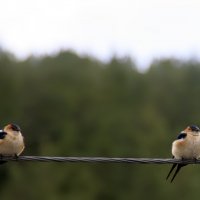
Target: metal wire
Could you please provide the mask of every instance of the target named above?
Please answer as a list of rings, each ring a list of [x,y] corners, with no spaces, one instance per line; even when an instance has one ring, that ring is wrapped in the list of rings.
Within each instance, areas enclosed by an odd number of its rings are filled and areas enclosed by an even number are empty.
[[[120,163],[139,164],[172,164],[176,163],[180,164],[200,164],[200,160],[181,160],[165,158],[166,159],[160,158],[123,158],[99,157],[60,157],[40,156],[18,156],[20,157],[13,156],[15,157],[2,156],[1,158],[0,156],[0,161],[24,161],[51,162],[57,162],[76,163]]]

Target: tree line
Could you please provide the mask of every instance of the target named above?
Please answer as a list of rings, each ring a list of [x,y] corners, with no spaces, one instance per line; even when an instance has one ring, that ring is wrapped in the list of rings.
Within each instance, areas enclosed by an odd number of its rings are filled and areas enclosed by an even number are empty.
[[[1,127],[10,122],[19,123],[25,137],[26,147],[24,155],[63,156],[96,156],[119,157],[159,157],[164,158],[171,157],[171,143],[176,138],[177,134],[190,124],[200,125],[199,101],[200,97],[200,62],[193,60],[185,61],[174,59],[166,59],[156,60],[151,63],[147,71],[142,73],[138,70],[138,66],[128,57],[122,58],[114,57],[106,63],[89,56],[82,56],[70,51],[64,51],[56,55],[37,57],[31,56],[25,60],[18,60],[11,54],[7,52],[0,52],[0,90],[1,94],[0,107],[0,123]],[[3,199],[9,200],[14,198],[27,199],[69,199],[73,200],[104,199],[112,200],[121,199],[161,199],[177,198],[181,195],[182,199],[187,199],[198,195],[200,175],[198,166],[190,166],[182,170],[172,186],[164,181],[170,165],[138,165],[116,164],[65,164],[53,163],[14,163],[10,162],[0,167],[1,183],[0,192]]]

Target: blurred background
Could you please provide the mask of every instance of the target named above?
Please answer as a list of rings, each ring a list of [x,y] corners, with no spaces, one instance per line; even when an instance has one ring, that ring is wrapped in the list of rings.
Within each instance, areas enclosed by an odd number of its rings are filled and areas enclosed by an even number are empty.
[[[81,0],[66,1],[62,0],[16,1],[7,0],[1,2],[0,13],[0,90],[1,94],[0,113],[0,123],[1,127],[10,122],[19,123],[25,137],[26,147],[24,155],[55,156],[89,156],[171,158],[171,144],[181,130],[192,124],[200,125],[199,101],[200,97],[200,63],[199,59],[200,41],[200,30],[198,24],[200,3],[196,1],[158,1],[154,0],[128,1]],[[80,200],[162,199],[182,198],[184,200],[190,198],[195,199],[199,198],[199,191],[200,169],[198,165],[188,166],[182,169],[173,184],[164,181],[171,165],[91,164],[65,163],[10,162],[0,167],[1,185],[0,190],[1,198],[8,200],[15,198],[25,199],[43,199],[53,200],[57,199]]]

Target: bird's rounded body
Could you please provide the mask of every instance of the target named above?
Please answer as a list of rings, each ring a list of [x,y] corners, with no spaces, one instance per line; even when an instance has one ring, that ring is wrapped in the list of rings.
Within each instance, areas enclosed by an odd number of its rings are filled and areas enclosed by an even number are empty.
[[[5,156],[12,156],[16,155],[18,156],[21,154],[25,147],[24,144],[24,140],[22,135],[21,130],[18,125],[12,124],[8,124],[8,125],[4,127],[4,128],[0,133],[0,155]]]
[[[192,125],[190,126],[189,126],[179,134],[177,138],[172,144],[172,154],[175,159],[196,159],[200,158],[200,129],[196,125]],[[179,163],[174,163],[166,178],[167,179],[168,179],[173,170],[176,168],[176,170],[171,180],[172,183],[174,179],[182,167],[186,166],[187,164],[182,163],[178,164]]]
[[[196,135],[194,134],[188,133],[186,137],[183,139],[175,140],[172,145],[172,155],[177,159],[198,159],[200,156],[200,135]]]
[[[19,134],[15,136],[16,135],[12,135],[8,133],[5,138],[4,140],[0,140],[0,154],[2,155],[11,156],[16,155],[20,155],[24,149],[24,144],[23,137],[20,132]]]

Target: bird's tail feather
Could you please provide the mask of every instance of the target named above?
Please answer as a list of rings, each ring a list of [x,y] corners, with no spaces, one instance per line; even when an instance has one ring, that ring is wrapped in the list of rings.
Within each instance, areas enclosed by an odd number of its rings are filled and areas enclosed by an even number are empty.
[[[172,183],[178,173],[183,166],[185,166],[185,164],[178,164],[177,168],[171,180],[171,184]]]
[[[166,180],[167,180],[174,169],[176,167],[177,163],[173,164],[166,178]]]

